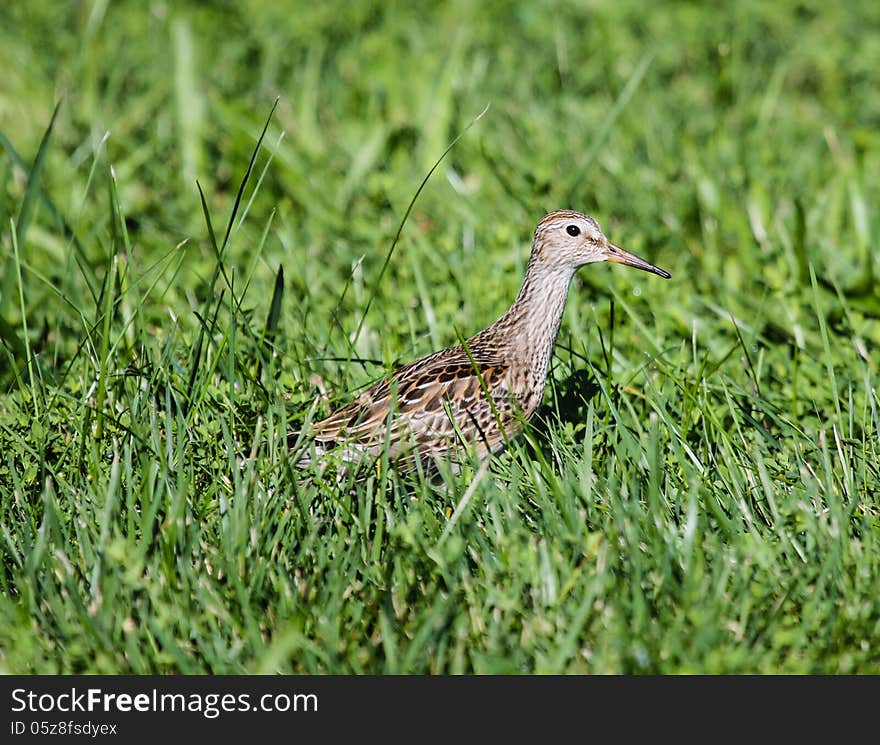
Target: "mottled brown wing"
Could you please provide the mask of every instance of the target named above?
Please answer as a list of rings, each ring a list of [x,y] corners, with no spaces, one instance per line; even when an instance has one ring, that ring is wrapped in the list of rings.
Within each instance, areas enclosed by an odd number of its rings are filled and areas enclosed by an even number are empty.
[[[420,455],[439,454],[460,442],[459,433],[482,453],[499,449],[518,425],[516,406],[508,385],[508,365],[500,359],[482,358],[471,361],[462,347],[454,347],[416,361],[398,370],[389,378],[373,386],[348,405],[314,426],[315,439],[320,442],[343,441],[358,444],[373,455],[378,454],[388,438],[392,458],[414,448]]]

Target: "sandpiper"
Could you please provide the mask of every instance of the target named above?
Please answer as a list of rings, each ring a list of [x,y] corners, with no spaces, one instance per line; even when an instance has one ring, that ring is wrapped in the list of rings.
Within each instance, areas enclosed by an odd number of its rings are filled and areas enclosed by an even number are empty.
[[[355,462],[378,457],[387,445],[391,461],[411,460],[415,456],[424,462],[458,453],[463,444],[472,446],[481,458],[503,449],[535,413],[543,397],[551,354],[558,334],[571,279],[580,266],[606,260],[635,267],[669,279],[671,274],[609,242],[594,218],[576,211],[560,210],[546,215],[537,225],[523,284],[513,304],[495,323],[459,344],[417,359],[401,367],[360,394],[354,401],[313,425],[314,454],[319,456],[338,447],[344,461]],[[307,454],[299,462],[304,466],[312,459]]]

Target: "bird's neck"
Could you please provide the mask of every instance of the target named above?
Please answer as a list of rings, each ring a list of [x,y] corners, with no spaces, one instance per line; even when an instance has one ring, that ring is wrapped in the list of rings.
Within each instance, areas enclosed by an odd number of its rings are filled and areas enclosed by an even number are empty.
[[[513,304],[495,325],[503,327],[509,337],[511,353],[521,358],[522,362],[531,366],[543,381],[560,326],[574,269],[549,267],[543,262],[531,257],[522,286]]]

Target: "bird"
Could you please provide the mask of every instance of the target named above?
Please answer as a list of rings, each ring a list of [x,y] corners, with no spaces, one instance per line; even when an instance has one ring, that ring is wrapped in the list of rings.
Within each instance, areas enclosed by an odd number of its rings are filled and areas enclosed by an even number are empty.
[[[454,458],[465,448],[472,447],[481,461],[505,448],[537,411],[544,394],[552,352],[558,334],[572,278],[581,266],[604,261],[627,265],[670,280],[671,274],[610,242],[594,218],[575,210],[561,209],[543,216],[535,230],[524,279],[514,302],[496,322],[462,342],[411,361],[370,386],[348,404],[311,426],[311,453],[303,453],[298,463],[301,468],[335,450],[347,465],[378,459],[387,448],[389,460],[408,468],[418,460],[428,468],[440,458]],[[292,433],[291,438],[301,443],[300,433]]]

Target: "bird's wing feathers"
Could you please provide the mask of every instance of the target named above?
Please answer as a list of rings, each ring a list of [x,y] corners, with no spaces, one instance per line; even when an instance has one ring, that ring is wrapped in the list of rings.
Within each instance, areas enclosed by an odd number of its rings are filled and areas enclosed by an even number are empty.
[[[479,450],[493,450],[503,444],[506,428],[515,421],[515,403],[511,397],[508,381],[509,364],[495,356],[473,355],[472,362],[462,347],[454,347],[410,363],[364,392],[348,405],[313,426],[315,438],[319,443],[341,440],[360,441],[375,455],[388,439],[392,456],[412,448],[424,454],[460,439],[455,422],[462,436],[476,445]]]

